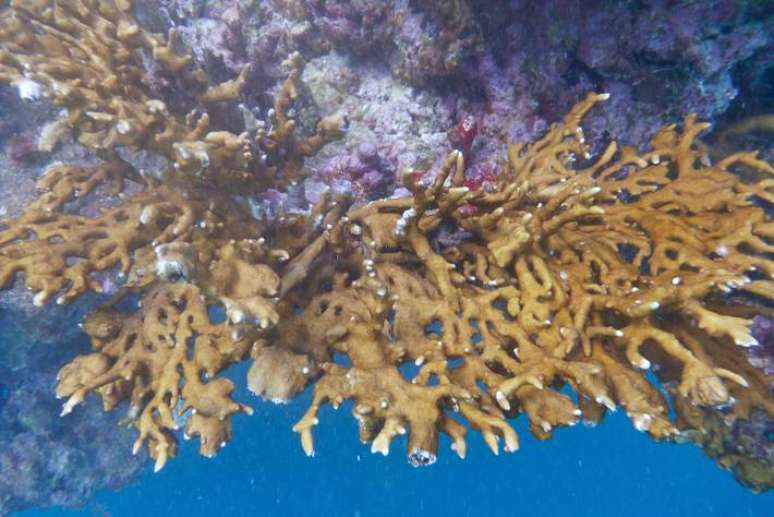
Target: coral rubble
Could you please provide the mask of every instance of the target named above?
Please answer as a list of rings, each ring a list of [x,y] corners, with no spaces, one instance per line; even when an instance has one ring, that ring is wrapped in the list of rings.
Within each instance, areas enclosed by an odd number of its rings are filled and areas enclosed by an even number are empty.
[[[755,436],[763,414],[774,413],[769,374],[749,362],[744,349],[758,345],[750,327],[753,316],[771,313],[774,227],[767,212],[774,199],[774,168],[753,153],[737,153],[713,163],[697,137],[708,127],[693,116],[657,131],[645,153],[611,142],[597,154],[587,141],[580,121],[607,94],[590,94],[532,144],[510,143],[499,173],[467,171],[466,161],[478,128],[472,118],[462,120],[461,150],[450,152],[437,176],[407,169],[400,178],[408,196],[362,202],[345,195],[320,194],[311,210],[268,219],[254,199],[269,192],[291,192],[305,179],[304,160],[344,133],[345,119],[339,114],[320,119],[313,134],[304,136],[291,108],[298,95],[304,59],[294,53],[285,63],[287,77],[264,121],[241,102],[250,68],[245,65],[233,79],[217,84],[178,45],[174,30],[165,38],[143,30],[132,17],[129,0],[11,1],[0,25],[0,80],[13,84],[25,95],[47,95],[67,112],[63,124],[102,161],[90,167],[53,164],[37,184],[42,194],[17,216],[0,222],[0,288],[22,280],[34,293],[34,304],[67,303],[89,291],[102,291],[101,275],[117,270],[124,286],[83,321],[93,349],[62,367],[57,388],[66,416],[91,393],[99,394],[107,411],[128,401],[130,419],[138,431],[135,452],[146,443],[158,471],[177,450],[177,430],[199,438],[201,454],[213,455],[231,438],[231,416],[252,411],[231,398],[233,383],[219,374],[231,364],[252,358],[247,384],[258,396],[284,402],[313,383],[313,404],[295,427],[306,454],[314,454],[313,432],[321,405],[352,401],[362,440],[386,455],[395,436],[408,434],[408,459],[417,466],[434,462],[441,432],[449,436],[458,455],[465,457],[467,428],[477,429],[494,452],[518,450],[519,439],[508,420],[524,412],[535,435],[547,439],[555,428],[598,418],[621,406],[637,428],[659,439],[681,437],[716,420],[695,415],[718,408],[738,435]],[[383,164],[375,147],[361,147],[357,157],[332,164],[327,176],[344,177],[367,192],[378,191]],[[73,210],[71,202],[107,185],[122,202],[91,216]],[[313,15],[330,17],[330,33],[353,22],[336,2],[311,2]],[[452,32],[470,32],[458,17],[466,2],[451,2],[436,14]],[[769,459],[734,460],[739,475],[761,489],[771,486],[753,463]],[[139,150],[159,156],[168,166],[156,175],[132,164]],[[668,388],[659,389],[649,370]]]

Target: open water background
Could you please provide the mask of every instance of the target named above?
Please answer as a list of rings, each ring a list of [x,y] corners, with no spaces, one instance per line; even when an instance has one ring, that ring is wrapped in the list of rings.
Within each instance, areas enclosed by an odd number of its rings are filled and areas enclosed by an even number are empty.
[[[593,429],[582,425],[557,431],[552,439],[542,443],[530,435],[525,417],[512,422],[522,438],[519,452],[494,456],[477,433],[469,433],[467,458],[461,461],[449,447],[449,440],[443,437],[435,466],[414,469],[405,460],[405,439],[394,440],[389,457],[371,454],[369,447],[361,444],[348,404],[336,411],[326,406],[315,430],[316,457],[306,458],[291,427],[305,410],[312,397],[309,390],[288,406],[277,406],[259,400],[240,387],[236,399],[250,402],[256,413],[251,417],[239,416],[234,419],[234,439],[213,460],[198,456],[196,441],[183,442],[181,453],[156,475],[150,462],[139,481],[117,492],[103,491],[82,510],[34,510],[18,514],[26,517],[179,515],[198,517],[255,515],[380,516],[422,515],[559,517],[564,516],[666,516],[774,517],[774,492],[755,494],[740,485],[695,446],[653,442],[648,436],[635,430],[621,410]],[[246,364],[231,371],[235,378],[246,373]]]

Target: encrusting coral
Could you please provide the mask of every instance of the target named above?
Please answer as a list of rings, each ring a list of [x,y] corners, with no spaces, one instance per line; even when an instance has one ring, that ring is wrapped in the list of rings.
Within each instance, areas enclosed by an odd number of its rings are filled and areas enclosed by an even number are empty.
[[[139,433],[136,448],[147,442],[158,469],[176,452],[175,429],[184,423],[186,436],[199,435],[202,454],[213,455],[230,437],[230,416],[251,410],[231,399],[232,383],[216,375],[230,364],[253,357],[247,383],[257,395],[284,402],[314,382],[313,405],[295,426],[307,455],[315,453],[312,434],[320,405],[352,400],[362,440],[384,455],[397,435],[408,434],[409,459],[415,466],[434,462],[441,432],[448,435],[457,454],[465,456],[467,424],[480,432],[492,450],[516,451],[519,439],[507,419],[526,412],[533,434],[546,439],[556,427],[599,418],[621,405],[637,428],[661,440],[678,434],[689,408],[724,407],[726,419],[748,418],[754,408],[774,413],[768,386],[772,379],[748,363],[742,348],[756,344],[748,326],[754,314],[768,314],[774,293],[773,226],[766,211],[773,201],[774,168],[750,153],[738,153],[712,164],[696,137],[708,127],[692,118],[658,131],[645,154],[613,143],[593,158],[580,124],[584,115],[607,95],[590,94],[534,144],[509,146],[508,160],[497,180],[485,186],[466,183],[464,153],[452,151],[436,178],[408,170],[401,179],[413,196],[350,206],[349,199],[325,197],[308,215],[297,214],[274,221],[255,220],[243,196],[285,187],[303,177],[303,159],[342,132],[344,120],[338,115],[321,120],[316,135],[302,139],[289,115],[303,61],[297,56],[289,60],[289,77],[277,96],[270,122],[247,121],[244,134],[209,130],[210,116],[177,116],[201,105],[214,115],[240,96],[245,76],[214,86],[169,39],[145,33],[131,18],[129,2],[72,1],[12,2],[1,29],[0,79],[28,89],[39,88],[67,110],[67,122],[82,144],[95,150],[104,163],[90,168],[53,165],[38,185],[45,192],[18,217],[0,225],[0,287],[9,285],[20,272],[40,305],[54,296],[61,304],[100,286],[98,273],[119,267],[126,280],[121,291],[83,322],[95,352],[77,358],[61,370],[57,394],[65,399],[63,415],[96,391],[108,410],[126,400]],[[68,212],[68,202],[108,183],[118,196],[126,182],[145,187],[95,218]],[[144,84],[147,58],[184,85],[190,106],[167,106]],[[145,175],[120,158],[120,147],[153,151],[171,164],[162,178]],[[225,308],[226,320],[217,324],[211,314],[215,305]],[[141,294],[140,307],[126,309],[129,294]],[[645,373],[655,369],[666,390],[654,385]],[[679,420],[670,420],[668,394]],[[409,376],[404,367],[413,363],[419,371]]]

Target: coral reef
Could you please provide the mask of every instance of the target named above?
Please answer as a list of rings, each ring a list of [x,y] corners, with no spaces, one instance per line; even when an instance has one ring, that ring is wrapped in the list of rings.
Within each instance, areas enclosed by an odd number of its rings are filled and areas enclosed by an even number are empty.
[[[319,185],[333,180],[334,190],[350,191],[356,198],[367,200],[378,196],[385,197],[391,195],[397,186],[397,172],[409,167],[433,168],[439,166],[444,154],[452,149],[446,130],[454,123],[451,113],[443,97],[430,91],[412,88],[396,80],[384,66],[371,67],[356,63],[339,53],[333,52],[327,55],[310,60],[304,71],[303,80],[308,87],[311,101],[322,113],[338,110],[345,111],[349,124],[349,131],[342,140],[332,143],[306,162],[311,170],[308,187],[312,200]]]
[[[611,92],[610,109],[590,114],[585,125],[588,141],[603,147],[610,135],[625,143],[644,148],[656,129],[687,113],[696,113],[700,118],[713,121],[740,106],[769,98],[761,86],[772,71],[770,56],[774,47],[772,11],[754,2],[685,2],[677,6],[669,2],[592,2],[512,0],[498,9],[485,1],[478,11],[483,34],[489,35],[483,51],[465,65],[461,84],[473,93],[456,97],[461,116],[471,113],[481,118],[479,142],[484,157],[502,146],[502,141],[527,141],[536,137],[568,110],[587,90]],[[761,111],[771,111],[770,99]]]
[[[99,273],[117,269],[126,282],[117,299],[134,290],[146,291],[144,309],[132,316],[107,310],[94,312],[85,322],[85,330],[92,336],[95,353],[78,358],[59,373],[58,396],[68,398],[62,413],[67,415],[91,390],[99,392],[107,409],[127,400],[139,433],[135,453],[146,440],[159,469],[175,450],[176,440],[169,431],[179,427],[172,415],[181,399],[192,413],[185,424],[188,434],[200,435],[202,453],[211,454],[229,437],[230,415],[250,409],[230,401],[231,381],[211,378],[228,365],[246,355],[257,335],[275,322],[277,317],[269,299],[276,294],[279,279],[268,265],[288,260],[288,251],[266,247],[261,222],[252,218],[249,197],[268,188],[281,188],[301,179],[303,159],[341,134],[345,121],[339,115],[321,119],[314,134],[300,137],[289,115],[304,62],[297,54],[287,60],[288,78],[277,94],[268,120],[258,120],[244,107],[244,131],[238,135],[214,126],[229,102],[239,100],[246,69],[235,79],[210,85],[206,73],[193,65],[191,55],[178,53],[174,30],[165,39],[141,29],[130,15],[130,2],[72,2],[11,2],[0,26],[0,79],[15,85],[23,96],[47,96],[66,113],[64,121],[81,145],[93,149],[102,162],[92,166],[52,164],[37,184],[43,195],[28,205],[17,218],[0,222],[0,286],[9,286],[20,273],[38,306],[54,297],[62,305],[89,291],[104,291]],[[72,211],[71,201],[84,198],[103,185],[122,201],[93,215]],[[169,165],[157,175],[133,167],[137,150],[159,156]],[[227,305],[229,324],[210,325],[206,299]],[[169,104],[156,96],[170,90],[177,93]],[[207,113],[191,109],[205,105]]]
[[[682,405],[679,409],[680,418],[677,424],[681,430],[680,440],[694,443],[702,447],[709,456],[716,459],[722,467],[732,470],[739,481],[757,491],[767,490],[774,485],[774,445],[771,439],[774,428],[774,419],[770,411],[755,409],[745,418],[728,418],[727,408],[699,408]],[[774,321],[771,317],[757,316],[752,320],[751,333],[757,343],[746,349],[749,364],[755,367],[769,380],[768,388],[770,397],[774,396],[774,335]]]
[[[754,153],[740,152],[713,162],[697,138],[709,126],[692,115],[656,131],[643,153],[600,136],[594,123],[593,141],[580,125],[597,103],[611,96],[591,93],[550,128],[542,117],[508,121],[526,125],[532,144],[513,143],[522,134],[505,123],[514,113],[509,106],[532,106],[527,95],[516,99],[495,53],[476,58],[483,24],[495,22],[472,18],[470,2],[270,2],[252,6],[277,24],[252,26],[238,15],[247,7],[233,1],[204,8],[193,2],[163,1],[171,20],[182,12],[203,18],[164,37],[140,27],[128,0],[11,0],[0,21],[0,81],[14,85],[25,99],[45,96],[65,111],[50,132],[49,147],[66,132],[98,159],[87,165],[51,164],[37,184],[41,195],[20,211],[0,221],[0,289],[22,282],[34,293],[33,304],[67,304],[89,292],[108,292],[82,323],[93,350],[76,357],[59,370],[57,392],[67,417],[93,393],[101,398],[105,411],[128,404],[128,419],[138,432],[134,452],[146,445],[158,471],[178,449],[178,437],[199,437],[200,453],[213,456],[231,438],[231,417],[252,411],[232,398],[233,383],[221,375],[230,364],[252,359],[247,381],[252,392],[275,402],[287,401],[312,383],[312,405],[294,428],[306,453],[312,455],[319,408],[351,400],[361,436],[373,452],[387,454],[394,437],[407,435],[409,461],[416,466],[435,462],[440,433],[465,457],[466,431],[475,428],[495,453],[518,450],[519,440],[508,420],[525,413],[533,433],[547,439],[556,428],[597,420],[620,405],[636,427],[657,439],[691,439],[692,431],[727,426],[712,435],[738,445],[733,460],[702,441],[700,444],[758,490],[772,485],[757,466],[768,460],[756,445],[773,411],[770,374],[744,351],[770,345],[757,343],[769,331],[756,315],[771,316],[774,228],[767,211],[774,201],[774,168]],[[275,56],[286,49],[321,53],[327,46],[372,45],[388,38],[392,72],[417,84],[478,66],[490,107],[482,117],[457,102],[442,141],[460,148],[425,166],[399,155],[404,151],[364,140],[309,175],[305,160],[344,134],[347,120],[339,114],[318,118],[300,104],[305,59],[292,52],[280,67]],[[434,125],[412,120],[430,109],[423,105],[400,122],[404,128],[424,128],[429,142],[438,142]],[[108,191],[114,202],[100,206],[77,204],[99,190]],[[269,95],[245,89],[271,83],[281,70],[287,79]],[[358,123],[396,127],[378,114],[358,114]],[[734,47],[746,56],[766,43],[753,38]],[[577,101],[578,92],[600,84],[581,80],[565,94]],[[318,42],[303,24],[318,26],[326,41]],[[216,31],[203,16],[219,16]],[[256,57],[271,50],[264,69]],[[512,54],[523,72],[525,54]],[[392,169],[414,164],[395,178]],[[178,35],[195,48],[184,51]],[[203,41],[202,30],[219,36]]]
[[[756,316],[753,320],[752,327],[752,334],[758,343],[758,346],[750,348],[748,351],[749,359],[752,364],[763,371],[766,375],[770,376],[774,375],[774,319],[760,316]],[[769,388],[774,395],[774,384]]]
[[[413,84],[426,84],[435,79],[444,79],[459,73],[463,62],[475,54],[481,42],[481,36],[471,3],[465,0],[426,0],[419,2],[400,0],[387,2],[375,0],[334,0],[241,2],[227,0],[203,3],[184,0],[164,0],[159,14],[158,2],[153,2],[146,11],[170,25],[179,24],[187,44],[204,51],[195,57],[202,63],[221,63],[231,70],[243,57],[262,66],[269,75],[276,75],[277,56],[299,51],[310,57],[324,54],[333,49],[346,50],[361,59],[378,58],[388,63],[393,73]],[[206,31],[206,39],[201,36]]]
[[[372,451],[386,453],[393,437],[408,432],[409,458],[416,465],[434,461],[440,431],[449,434],[459,455],[465,456],[464,428],[452,415],[459,412],[496,452],[501,438],[506,451],[516,450],[519,441],[506,419],[525,412],[535,435],[548,438],[555,427],[576,424],[581,418],[596,419],[601,411],[623,407],[637,428],[657,438],[673,437],[679,430],[669,418],[667,399],[643,374],[655,363],[660,379],[678,382],[673,396],[689,408],[730,405],[733,417],[747,417],[754,406],[772,412],[767,375],[748,364],[743,349],[757,344],[750,332],[749,308],[726,299],[731,292],[771,299],[770,220],[752,198],[770,201],[772,167],[749,153],[738,153],[712,166],[694,138],[708,127],[687,116],[682,127],[668,126],[658,132],[645,155],[613,143],[593,159],[579,123],[587,111],[606,96],[591,94],[543,137],[529,146],[511,144],[507,169],[491,192],[464,187],[465,159],[460,151],[451,152],[441,173],[427,185],[417,173],[404,176],[413,197],[379,201],[354,209],[331,231],[330,248],[335,260],[320,260],[319,294],[312,299],[306,283],[299,296],[285,295],[276,345],[313,358],[347,354],[351,366],[323,362],[312,406],[296,427],[307,453],[313,453],[312,431],[320,405],[352,398],[363,440],[372,442]],[[752,168],[763,178],[746,184],[727,170],[737,167]],[[447,227],[467,233],[456,242],[437,242],[433,237]],[[398,368],[409,362],[421,367],[416,375],[406,379]],[[577,402],[560,391],[567,384],[575,391]]]
[[[598,2],[513,0],[408,1],[285,1],[271,0],[263,2],[165,0],[140,9],[146,18],[157,18],[157,26],[174,26],[194,50],[195,59],[209,71],[235,70],[243,62],[251,63],[250,80],[261,92],[267,78],[279,78],[281,60],[296,50],[312,61],[318,61],[330,76],[342,75],[338,80],[309,83],[312,96],[322,107],[326,96],[337,104],[350,104],[376,122],[355,129],[341,146],[354,154],[366,131],[371,144],[431,147],[434,153],[397,152],[402,161],[415,157],[414,167],[425,168],[424,159],[439,156],[450,150],[424,129],[439,125],[445,130],[472,116],[477,120],[478,136],[466,160],[470,168],[492,169],[492,157],[505,155],[505,142],[533,140],[565,114],[586,91],[610,91],[612,108],[591,113],[586,122],[586,139],[602,148],[612,135],[621,142],[644,148],[657,129],[690,112],[704,119],[733,121],[750,114],[772,111],[770,84],[774,38],[772,11],[759,2],[691,2],[675,7],[671,2]],[[424,98],[407,99],[412,124],[403,123],[407,114],[396,110],[393,102],[379,102],[378,94],[398,91],[415,85]],[[339,95],[328,95],[319,89],[334,86]],[[323,152],[336,160],[339,146]],[[367,82],[381,88],[369,93]],[[200,38],[205,26],[211,38]]]
[[[769,413],[755,409],[747,418],[730,421],[723,412],[714,409],[679,406],[680,420],[678,424],[681,430],[678,441],[692,443],[702,448],[708,456],[716,460],[721,467],[732,471],[739,482],[758,492],[769,490],[774,484],[774,447],[771,440],[771,434],[774,430],[774,423]]]

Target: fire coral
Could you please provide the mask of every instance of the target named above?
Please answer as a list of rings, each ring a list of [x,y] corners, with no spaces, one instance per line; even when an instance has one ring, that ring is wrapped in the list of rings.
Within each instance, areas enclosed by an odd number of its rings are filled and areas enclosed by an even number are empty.
[[[76,1],[14,2],[2,13],[0,63],[0,80],[14,84],[26,95],[49,95],[53,103],[67,110],[62,124],[73,131],[79,143],[94,150],[103,163],[89,167],[53,164],[37,184],[42,194],[17,219],[0,222],[0,287],[6,287],[21,273],[38,306],[55,296],[57,303],[67,303],[87,291],[102,291],[98,273],[118,268],[126,282],[116,301],[132,291],[143,294],[142,307],[130,315],[105,307],[90,315],[83,326],[94,342],[95,353],[75,359],[61,370],[57,395],[67,399],[61,414],[68,414],[91,391],[99,392],[107,410],[126,400],[139,432],[135,452],[147,441],[158,470],[175,451],[179,414],[187,413],[186,434],[201,436],[201,453],[211,455],[230,437],[230,415],[251,410],[231,400],[232,382],[215,377],[223,368],[246,357],[255,339],[279,319],[272,300],[279,288],[276,266],[290,257],[287,250],[270,248],[262,236],[267,230],[252,215],[246,197],[269,188],[281,188],[301,176],[303,159],[343,133],[345,120],[337,115],[322,119],[314,136],[297,136],[294,120],[288,117],[304,62],[297,54],[287,60],[288,76],[266,121],[253,120],[241,135],[211,128],[210,114],[219,115],[227,109],[222,105],[239,99],[248,70],[233,80],[212,86],[203,71],[193,66],[191,56],[178,52],[174,31],[165,39],[141,30],[130,14],[130,1]],[[74,213],[67,203],[84,197],[107,185],[120,202],[94,217]],[[144,150],[165,157],[169,166],[160,178],[146,173],[121,158],[127,151]],[[214,302],[226,305],[229,323],[212,325],[207,307]],[[173,92],[170,104],[156,96],[160,82]]]
[[[773,410],[765,375],[748,364],[740,349],[756,344],[749,328],[753,307],[772,298],[772,224],[760,203],[771,203],[772,167],[749,153],[735,154],[712,166],[694,138],[708,126],[687,116],[682,127],[668,126],[654,135],[651,152],[640,154],[612,143],[596,159],[591,157],[579,124],[584,114],[607,95],[591,94],[543,137],[530,145],[510,145],[508,166],[492,193],[465,188],[463,154],[451,153],[441,174],[428,185],[405,175],[414,197],[380,201],[352,210],[328,238],[336,266],[323,259],[319,274],[324,276],[317,298],[286,296],[284,302],[300,305],[287,330],[281,317],[278,346],[322,358],[332,350],[349,355],[351,368],[325,363],[310,410],[295,427],[308,454],[313,452],[312,430],[320,404],[353,398],[363,440],[372,442],[372,451],[386,453],[392,437],[409,431],[409,457],[414,464],[434,461],[439,431],[450,435],[459,456],[465,456],[464,427],[450,415],[460,413],[497,453],[500,438],[507,452],[518,449],[518,439],[506,419],[524,412],[535,435],[547,438],[553,429],[623,406],[636,428],[662,439],[676,434],[664,395],[643,374],[657,363],[662,380],[679,380],[672,395],[696,407],[732,404],[731,415],[747,415],[753,406]],[[740,165],[764,176],[760,181],[745,183],[727,170]],[[410,361],[421,368],[411,380],[400,375],[397,367]],[[462,232],[459,243],[441,244],[439,232]],[[559,391],[567,383],[576,392],[577,402]]]
[[[87,317],[84,326],[95,350],[62,367],[57,388],[66,415],[94,391],[108,410],[127,400],[138,435],[136,451],[146,442],[159,470],[176,451],[175,429],[184,424],[186,436],[199,436],[203,455],[212,455],[231,437],[230,416],[250,409],[230,399],[233,384],[217,374],[232,363],[253,358],[247,381],[253,392],[273,401],[288,401],[308,384],[314,384],[313,404],[294,428],[307,454],[315,453],[312,432],[320,406],[352,400],[362,440],[386,455],[394,437],[407,433],[409,462],[418,466],[435,461],[440,432],[450,436],[455,451],[464,458],[468,426],[479,431],[494,452],[518,450],[518,437],[508,421],[524,412],[538,437],[622,406],[636,427],[658,439],[682,437],[704,408],[725,407],[725,419],[748,418],[752,410],[774,411],[769,389],[772,379],[748,363],[743,350],[757,343],[749,331],[752,316],[771,313],[774,227],[767,212],[774,200],[774,168],[751,153],[737,153],[713,164],[696,137],[709,126],[691,117],[657,132],[647,153],[611,144],[593,157],[580,124],[585,113],[608,95],[591,93],[535,143],[510,145],[507,161],[492,190],[465,187],[465,158],[459,150],[449,155],[440,174],[429,181],[410,171],[402,179],[413,196],[352,206],[347,198],[326,198],[308,214],[274,221],[256,220],[242,196],[289,185],[303,176],[303,159],[342,134],[344,121],[339,115],[323,119],[312,137],[300,137],[289,114],[303,62],[297,55],[288,61],[289,74],[269,119],[238,134],[208,128],[223,106],[239,99],[247,73],[216,86],[178,50],[173,32],[166,40],[141,30],[132,18],[128,1],[12,1],[1,28],[0,79],[31,91],[39,88],[67,110],[66,125],[103,160],[96,167],[51,166],[39,184],[42,194],[18,218],[0,223],[0,287],[9,286],[20,273],[40,306],[52,298],[64,304],[89,290],[100,291],[99,273],[119,267],[126,281],[119,293]],[[127,182],[136,187],[120,204],[93,218],[66,210],[68,203],[108,183],[119,196]],[[162,177],[147,176],[120,157],[120,148],[149,150],[166,158],[171,166]],[[147,59],[189,96],[181,106],[166,105],[148,81]],[[745,471],[747,480],[759,487],[772,486],[771,471],[750,468],[748,458],[731,458],[728,463]],[[135,292],[141,296],[140,306],[127,313],[120,300]],[[219,324],[210,316],[217,305],[225,309],[227,319]],[[655,369],[663,389],[645,375]],[[334,361],[335,353],[348,356],[349,365]],[[419,370],[409,376],[402,367],[413,363]],[[679,421],[669,419],[669,398]]]

